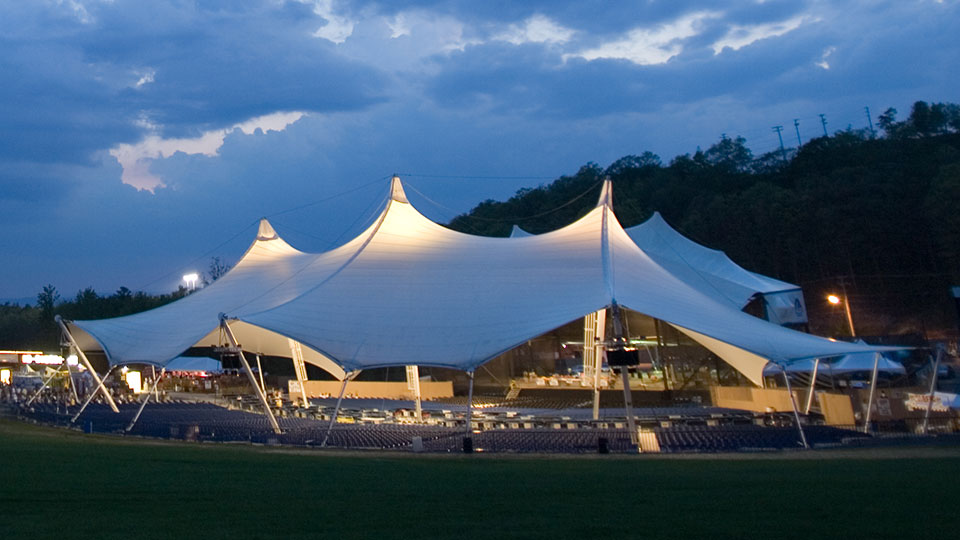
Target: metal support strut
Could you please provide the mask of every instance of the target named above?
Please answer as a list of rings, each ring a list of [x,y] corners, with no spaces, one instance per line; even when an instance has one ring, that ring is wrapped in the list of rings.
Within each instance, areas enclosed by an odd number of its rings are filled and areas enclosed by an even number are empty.
[[[632,394],[627,366],[621,366],[620,370],[623,389],[624,399],[625,414],[630,435],[631,442],[639,452],[641,450],[639,438],[633,413]],[[614,343],[614,347],[621,349],[626,346],[628,341],[621,316],[621,312],[618,304],[614,302],[611,307],[611,312],[613,320]]]
[[[937,352],[933,365],[933,372],[931,376],[931,382],[927,405],[924,416],[922,431],[924,435],[928,435],[928,428],[929,418],[935,394],[939,367],[944,351],[943,347],[939,346]]]
[[[140,407],[128,426],[125,429],[126,433],[132,430],[142,413],[151,396],[155,393],[159,383],[165,372],[166,368],[165,367],[161,369],[159,374],[155,376],[152,384],[150,390],[146,392]]]
[[[270,407],[265,394],[258,384],[238,342],[227,322],[226,314],[220,314],[220,324],[232,347],[236,350],[250,382],[256,391],[261,401],[274,432],[278,434],[283,433]]]
[[[341,387],[335,407],[334,413],[331,417],[327,430],[320,446],[325,447],[332,429],[336,422],[342,401],[348,382],[357,376],[361,371],[347,372],[342,382]]]
[[[75,423],[76,421],[96,395],[97,391],[93,391],[88,394],[86,399],[80,408],[75,415],[71,418],[70,423]],[[112,371],[116,366],[112,366],[105,375],[104,378],[108,377]]]
[[[24,405],[24,407],[29,407],[33,401],[37,398],[53,379],[57,375],[61,372],[63,366],[67,364],[67,360],[66,359],[58,366],[57,370],[53,371],[43,382],[41,386],[27,401]]]
[[[469,379],[468,397],[467,404],[467,409],[465,417],[465,436],[470,437],[472,430],[472,401],[474,382],[474,371],[468,371]]]
[[[870,389],[864,426],[864,433],[869,433],[874,399],[877,382],[879,361],[881,354],[878,352],[874,354],[874,363],[871,378]]]
[[[56,314],[55,320],[64,335],[74,347],[80,360],[88,370],[97,384],[97,389],[93,392],[101,391],[110,407],[116,413],[120,413],[115,402],[107,389],[83,351],[72,335],[61,317]]]
[[[784,366],[780,365],[781,370],[785,380],[786,387],[790,400],[797,428],[799,433],[803,448],[808,449],[810,448],[801,422],[795,398],[793,394],[789,377],[787,372]]]
[[[815,361],[814,366],[812,372],[810,386],[807,397],[805,407],[804,414],[809,414],[814,399],[815,391],[816,378],[817,378],[820,360],[818,357]]]

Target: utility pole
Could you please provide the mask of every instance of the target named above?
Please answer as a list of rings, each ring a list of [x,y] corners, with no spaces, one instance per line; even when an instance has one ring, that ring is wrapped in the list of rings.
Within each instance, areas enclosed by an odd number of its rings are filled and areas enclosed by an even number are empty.
[[[794,125],[796,132],[798,143],[798,149],[802,146],[802,142],[799,130],[799,119],[794,119]]]
[[[841,275],[840,283],[843,294],[843,302],[848,323],[851,335],[851,337],[856,337],[855,329],[846,285],[846,277]]]
[[[865,111],[868,121],[868,126],[872,136],[876,137],[876,133],[872,122],[872,119],[869,108],[868,106],[865,107]]]
[[[825,114],[819,114],[819,115],[823,129],[823,133],[825,137],[829,137],[827,130],[827,122],[825,116]]]
[[[782,135],[783,125],[778,125],[771,128],[777,132],[779,140],[780,148],[783,161],[786,162],[787,158],[784,146]]]

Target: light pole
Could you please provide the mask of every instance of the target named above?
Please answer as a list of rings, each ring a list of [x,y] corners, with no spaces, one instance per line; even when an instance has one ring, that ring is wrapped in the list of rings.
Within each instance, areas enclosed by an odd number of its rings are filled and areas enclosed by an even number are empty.
[[[844,287],[843,299],[834,294],[828,295],[827,299],[830,304],[835,305],[839,304],[842,302],[845,309],[846,316],[852,338],[856,336],[849,300]]]
[[[195,290],[197,281],[199,280],[199,274],[195,273],[184,274],[182,279],[186,284],[188,289],[192,291]]]

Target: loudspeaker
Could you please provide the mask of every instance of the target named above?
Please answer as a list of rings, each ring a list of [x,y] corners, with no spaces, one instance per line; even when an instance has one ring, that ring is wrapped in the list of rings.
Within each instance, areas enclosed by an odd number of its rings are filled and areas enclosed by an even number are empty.
[[[598,454],[608,454],[609,452],[608,439],[605,437],[598,437]]]
[[[620,350],[610,350],[606,351],[608,365],[612,367],[633,366],[639,364],[639,354],[637,350],[622,349]]]

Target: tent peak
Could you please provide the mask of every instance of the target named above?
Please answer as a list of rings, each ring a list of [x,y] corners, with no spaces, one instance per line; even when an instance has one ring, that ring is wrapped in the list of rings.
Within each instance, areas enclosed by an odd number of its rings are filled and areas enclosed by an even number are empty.
[[[262,218],[260,221],[259,226],[257,237],[257,240],[261,241],[265,241],[272,240],[279,238],[279,237],[275,230],[266,218]]]
[[[523,229],[518,225],[514,224],[512,227],[511,232],[509,236],[511,238],[515,238],[533,236],[533,234]]]
[[[394,175],[391,180],[391,190],[390,199],[397,202],[404,203],[409,203],[404,191],[401,180],[398,175]]]
[[[609,177],[606,177],[603,181],[603,183],[600,196],[598,200],[597,207],[607,206],[612,209],[612,183]]]

